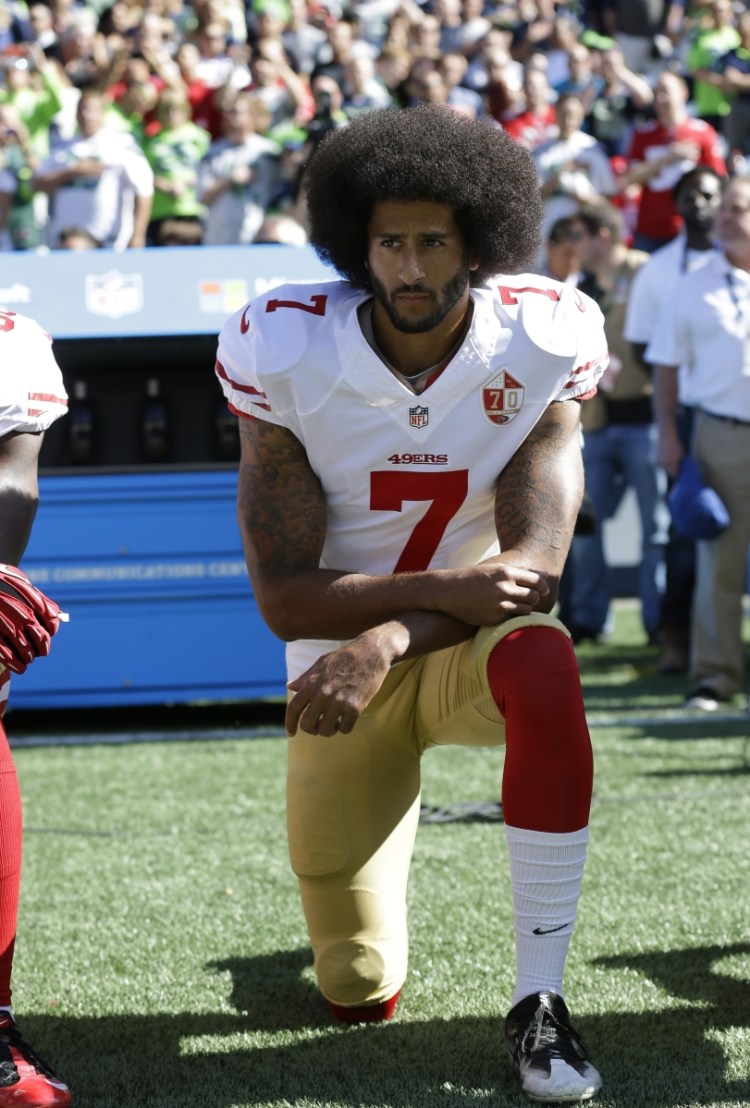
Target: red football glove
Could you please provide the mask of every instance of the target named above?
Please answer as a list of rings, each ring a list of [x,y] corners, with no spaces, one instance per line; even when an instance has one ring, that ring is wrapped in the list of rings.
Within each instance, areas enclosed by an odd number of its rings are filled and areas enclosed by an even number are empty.
[[[0,663],[13,672],[21,674],[35,658],[48,655],[52,636],[57,632],[60,622],[67,618],[56,603],[44,595],[20,569],[0,563]]]

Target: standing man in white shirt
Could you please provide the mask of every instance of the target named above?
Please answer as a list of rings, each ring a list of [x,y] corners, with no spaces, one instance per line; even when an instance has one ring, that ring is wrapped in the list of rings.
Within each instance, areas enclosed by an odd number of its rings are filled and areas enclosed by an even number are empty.
[[[39,167],[33,179],[33,187],[51,196],[48,244],[55,248],[60,230],[74,225],[85,229],[100,246],[121,250],[145,245],[153,198],[153,173],[145,156],[132,136],[104,124],[106,101],[102,93],[88,89],[82,92],[77,109],[78,133],[71,139],[60,144]]]
[[[675,186],[673,197],[676,209],[683,221],[683,230],[676,238],[653,253],[647,263],[637,272],[630,290],[623,337],[632,344],[636,357],[651,368],[652,359],[647,348],[657,329],[667,299],[684,273],[693,272],[710,260],[714,248],[713,227],[721,196],[724,180],[709,166],[698,166],[684,174]],[[688,671],[690,622],[695,578],[695,542],[681,535],[672,524],[665,550],[665,587],[661,624],[662,653],[658,665],[658,672],[664,675],[682,674]],[[688,389],[688,367],[681,367],[678,376],[678,403],[677,422],[683,449],[689,452],[692,429],[692,403]],[[654,390],[659,390],[660,375],[655,373]]]
[[[570,92],[560,96],[555,106],[558,134],[535,150],[534,157],[540,175],[541,193],[545,203],[543,234],[547,234],[556,219],[573,214],[579,204],[613,197],[617,190],[616,182],[605,150],[597,140],[582,130],[585,112],[580,95]]]
[[[203,241],[205,245],[245,244],[252,242],[262,224],[278,178],[280,150],[276,144],[256,132],[258,113],[263,109],[261,101],[252,92],[240,92],[223,113],[223,137],[212,144],[199,165],[196,188],[199,201],[205,206]]]
[[[687,366],[688,388],[696,411],[692,451],[707,484],[716,490],[729,511],[730,525],[717,538],[698,542],[696,590],[691,633],[691,672],[694,684],[686,705],[710,711],[746,690],[745,654],[742,639],[742,608],[750,543],[750,178],[733,178],[724,190],[714,231],[720,248],[699,270],[685,274],[670,298],[665,317],[649,348],[649,357],[658,365],[659,387],[656,404],[660,433],[660,460],[671,476],[676,477],[685,451],[678,431],[678,367]]]

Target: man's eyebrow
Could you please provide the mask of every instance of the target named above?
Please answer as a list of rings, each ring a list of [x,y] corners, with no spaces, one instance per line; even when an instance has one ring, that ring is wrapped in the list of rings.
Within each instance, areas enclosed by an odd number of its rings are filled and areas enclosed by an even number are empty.
[[[455,235],[459,232],[454,230],[434,229],[421,230],[419,233],[421,237],[439,237],[443,238]],[[378,237],[393,237],[391,238],[403,237],[409,231],[399,230],[385,230],[373,229],[372,234]]]

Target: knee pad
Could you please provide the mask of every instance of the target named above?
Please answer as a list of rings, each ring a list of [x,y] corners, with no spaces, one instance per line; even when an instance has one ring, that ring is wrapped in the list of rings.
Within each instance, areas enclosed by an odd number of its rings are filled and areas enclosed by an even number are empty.
[[[535,706],[540,713],[547,711],[553,715],[559,712],[559,706],[550,698],[542,695],[545,681],[552,677],[570,681],[574,702],[580,699],[580,681],[578,665],[572,640],[561,624],[557,626],[537,626],[523,626],[509,631],[492,649],[487,662],[488,678],[491,690],[500,710],[507,719],[506,707],[509,698],[517,689],[520,693],[525,685],[529,698],[538,702]]]
[[[406,975],[408,953],[405,915],[402,921],[388,925],[378,895],[360,888],[346,891],[343,895],[332,895],[330,890],[323,895],[316,896],[314,891],[302,887],[302,896],[312,945],[319,988],[326,999],[334,1005],[346,1007],[378,1004],[398,994]]]

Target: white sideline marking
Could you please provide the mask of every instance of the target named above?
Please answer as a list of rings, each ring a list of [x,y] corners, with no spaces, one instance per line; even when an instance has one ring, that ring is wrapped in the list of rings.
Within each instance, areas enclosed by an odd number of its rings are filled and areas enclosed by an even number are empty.
[[[17,737],[9,736],[10,747],[17,748],[138,744],[160,742],[241,741],[285,737],[284,727],[269,725],[246,728],[211,728],[177,729],[71,734],[31,734]],[[678,726],[703,724],[709,734],[713,725],[745,722],[750,734],[750,715],[745,711],[703,713],[699,711],[679,708],[668,708],[647,714],[592,712],[586,714],[589,728],[626,727]]]

